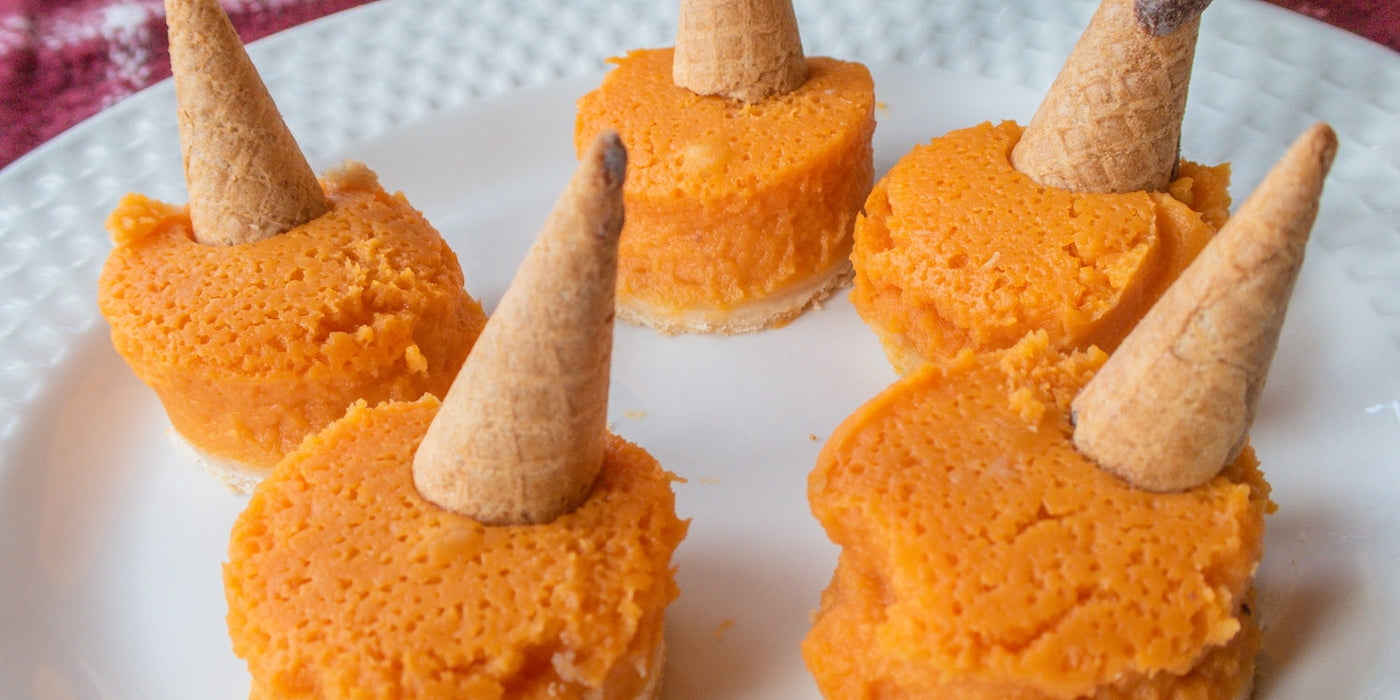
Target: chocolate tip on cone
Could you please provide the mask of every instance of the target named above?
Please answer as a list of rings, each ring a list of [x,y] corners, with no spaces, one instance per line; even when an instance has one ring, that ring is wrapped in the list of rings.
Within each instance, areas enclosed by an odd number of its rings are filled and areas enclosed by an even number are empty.
[[[194,236],[201,244],[227,245],[260,240],[283,232],[326,213],[327,206],[321,186],[278,111],[227,16],[216,0],[165,0],[172,66],[178,106],[178,118]]]
[[[601,160],[600,172],[604,179],[604,186],[609,190],[621,189],[625,179],[627,160],[627,153],[619,134],[612,130],[605,130],[596,137],[595,142],[580,162],[588,162],[593,159]]]
[[[1209,481],[1243,449],[1266,378],[1317,210],[1323,183],[1337,149],[1335,132],[1320,123],[1304,132],[1267,175],[1259,187],[1141,321],[1073,402],[1074,444],[1087,457],[1141,489],[1177,492]]]
[[[1012,152],[1012,166],[1040,184],[1076,192],[1118,193],[1165,190],[1175,175],[1179,160],[1180,136],[1199,26],[1199,18],[1180,11],[1181,25],[1165,36],[1154,36],[1144,31],[1137,18],[1133,0],[1103,0]],[[1158,3],[1177,10],[1198,0],[1162,1]],[[1158,13],[1152,14],[1157,21],[1165,19]]]
[[[1200,16],[1210,4],[1212,0],[1134,0],[1134,14],[1140,27],[1150,35],[1159,37],[1169,35],[1190,21]]]
[[[673,63],[673,82],[700,95],[717,95],[752,103],[795,90],[806,81],[807,66],[791,0],[682,0]]]
[[[571,511],[587,499],[603,460],[617,262],[617,245],[623,221],[622,191],[627,155],[616,133],[604,132],[589,148],[445,398],[414,457],[414,482],[423,498],[444,508],[490,524],[542,523]]]

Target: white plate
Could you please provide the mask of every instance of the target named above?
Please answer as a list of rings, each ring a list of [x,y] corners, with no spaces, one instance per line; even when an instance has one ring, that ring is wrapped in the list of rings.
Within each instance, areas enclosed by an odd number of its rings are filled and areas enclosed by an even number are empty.
[[[123,191],[184,201],[169,82],[124,101],[0,172],[0,696],[27,698],[245,698],[247,677],[225,638],[220,570],[228,528],[244,500],[225,493],[171,449],[159,405],[113,353],[95,308],[95,279],[110,246],[100,223]],[[1205,162],[1235,161],[1235,197],[1242,200],[1295,135],[1319,118],[1334,123],[1343,141],[1253,437],[1281,509],[1271,520],[1259,585],[1266,635],[1259,682],[1260,698],[1393,697],[1400,693],[1400,464],[1400,55],[1254,0],[1219,0],[1206,14],[1184,140],[1186,157]],[[572,100],[596,83],[605,57],[633,47],[670,44],[674,3],[475,0],[388,0],[301,27],[256,44],[251,53],[318,169],[350,156],[367,161],[434,220],[465,263],[469,290],[492,307],[572,166]],[[677,488],[680,511],[694,522],[677,556],[682,596],[670,611],[667,698],[814,698],[817,694],[797,652],[809,615],[833,569],[835,553],[806,507],[805,479],[823,439],[840,420],[894,377],[844,297],[780,330],[738,338],[659,337],[634,328],[618,329],[611,417],[620,433],[641,443],[690,482]],[[880,171],[915,143],[982,119],[1027,119],[1092,10],[1092,1],[999,0],[871,3],[797,2],[807,51],[871,62],[883,105],[876,137]]]

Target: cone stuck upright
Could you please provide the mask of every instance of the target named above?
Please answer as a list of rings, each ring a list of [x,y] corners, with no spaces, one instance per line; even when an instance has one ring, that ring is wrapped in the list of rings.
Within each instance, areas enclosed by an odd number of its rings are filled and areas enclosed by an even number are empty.
[[[1316,214],[1323,184],[1337,148],[1336,134],[1326,124],[1317,124],[1305,132],[1282,157],[1251,196],[1147,314],[1073,402],[1075,447],[1102,467],[1141,488],[1154,491],[1177,491],[1205,483],[1238,455],[1246,441]]]
[[[1182,123],[1199,27],[1199,16],[1210,0],[1103,0],[1011,154],[1013,166],[1040,184],[1078,192],[1113,193],[1165,190],[1177,170]]]
[[[623,221],[622,189],[627,154],[616,132],[603,132],[590,147],[450,389],[416,453],[413,466],[414,482],[422,496],[442,507],[490,524],[542,523],[573,510],[587,498],[603,460],[613,326],[618,239]]]
[[[718,95],[751,103],[794,90],[806,82],[807,68],[791,0],[682,0],[673,62],[673,82],[700,95]]]
[[[315,175],[290,133],[229,20],[216,0],[165,0],[171,57],[178,108],[178,119],[194,235],[201,244],[230,245],[264,239],[314,219],[327,211],[325,197]]]

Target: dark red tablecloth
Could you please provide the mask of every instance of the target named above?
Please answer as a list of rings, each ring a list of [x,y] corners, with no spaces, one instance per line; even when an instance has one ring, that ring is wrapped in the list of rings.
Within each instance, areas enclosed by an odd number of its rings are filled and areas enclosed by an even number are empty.
[[[0,115],[0,168],[66,129],[124,97],[170,75],[163,0],[0,0]],[[372,0],[221,0],[245,42]]]
[[[76,123],[128,95],[169,75],[162,0],[0,0],[0,168]],[[1277,4],[1337,25],[1400,51],[1400,0],[1268,0]],[[222,0],[245,42],[321,16],[373,0]]]
[[[1267,1],[1348,30],[1400,52],[1400,0],[1267,0]]]

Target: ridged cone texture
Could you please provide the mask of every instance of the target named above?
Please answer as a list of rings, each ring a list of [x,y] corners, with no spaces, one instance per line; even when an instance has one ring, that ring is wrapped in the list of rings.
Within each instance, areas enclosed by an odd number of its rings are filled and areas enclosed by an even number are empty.
[[[1240,209],[1146,315],[1073,402],[1075,447],[1102,467],[1141,488],[1154,491],[1180,491],[1205,483],[1238,455],[1246,441],[1318,209],[1323,183],[1337,149],[1336,136],[1329,126],[1320,123],[1307,130],[1284,155]]]
[[[201,244],[230,245],[265,239],[311,220],[327,212],[326,199],[314,173],[288,129],[225,12],[215,0],[165,0],[171,57],[178,108],[178,120],[194,236]]]
[[[700,95],[717,95],[752,103],[797,89],[806,81],[807,67],[791,0],[682,0],[673,62],[673,82]]]
[[[614,312],[618,239],[623,221],[622,187],[626,168],[626,152],[616,132],[603,132],[590,147],[455,380],[416,453],[412,471],[419,494],[439,506],[489,524],[544,523],[573,510],[587,498],[603,461]]]
[[[1166,190],[1178,166],[1181,131],[1199,26],[1199,15],[1184,16],[1205,7],[1199,0],[1166,0],[1150,3],[1153,14],[1140,16],[1133,0],[1103,0],[1011,154],[1012,166],[1040,184],[1076,192],[1113,193]],[[1171,34],[1155,37],[1148,28],[1173,27]]]

